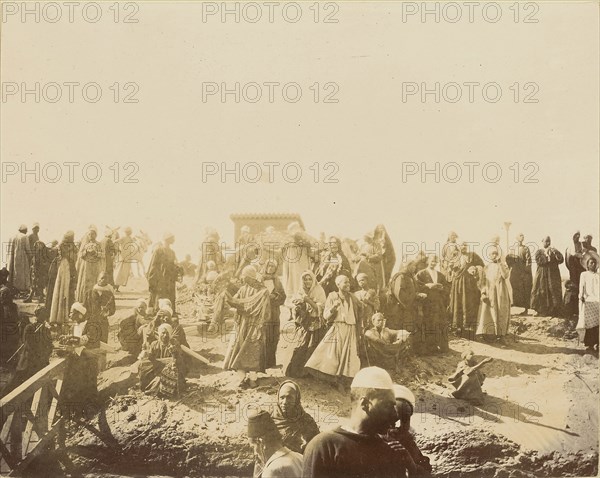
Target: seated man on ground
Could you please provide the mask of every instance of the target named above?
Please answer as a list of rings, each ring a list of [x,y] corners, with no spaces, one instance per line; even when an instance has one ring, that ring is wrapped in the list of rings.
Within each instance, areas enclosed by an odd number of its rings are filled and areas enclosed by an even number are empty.
[[[376,313],[371,317],[372,327],[365,332],[365,339],[370,365],[377,366],[389,370],[396,370],[398,363],[398,359],[403,347],[409,336],[408,332],[404,330],[393,330],[385,327],[386,320],[382,313]]]
[[[474,354],[470,349],[462,353],[462,361],[458,364],[456,372],[447,380],[457,389],[451,393],[456,398],[462,399],[470,402],[475,405],[482,405],[484,396],[481,388],[486,376],[479,369],[484,365],[492,361],[492,358],[486,358],[477,364],[474,358]]]
[[[179,343],[173,337],[173,329],[169,324],[163,323],[158,328],[158,339],[152,342],[144,349],[140,355],[141,362],[139,367],[140,387],[145,393],[157,395],[168,398],[179,397],[185,388],[185,376],[182,352]]]
[[[148,324],[150,320],[147,316],[147,305],[145,299],[139,299],[136,307],[129,316],[120,321],[119,326],[118,338],[122,349],[126,351],[131,355],[136,356],[141,352],[143,343],[143,327]]]

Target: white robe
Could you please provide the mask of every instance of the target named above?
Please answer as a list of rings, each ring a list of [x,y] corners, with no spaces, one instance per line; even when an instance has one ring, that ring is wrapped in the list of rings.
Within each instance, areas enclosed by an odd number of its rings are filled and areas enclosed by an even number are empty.
[[[124,236],[115,241],[115,245],[119,251],[116,263],[116,269],[114,279],[115,286],[126,286],[131,272],[131,264],[134,260],[133,258],[138,251],[137,243],[132,236]]]
[[[292,307],[292,297],[296,292],[302,288],[302,284],[301,273],[310,268],[309,248],[295,243],[287,245],[283,252],[283,283],[287,298],[286,299],[285,306]]]
[[[585,335],[585,330],[599,325],[600,303],[600,284],[598,272],[585,271],[580,274],[580,284],[579,295],[580,299],[579,308],[579,319],[576,328],[581,341]],[[580,302],[583,297],[584,302]]]
[[[510,272],[505,263],[491,263],[485,266],[483,279],[484,285],[482,292],[486,293],[490,303],[481,302],[479,309],[479,320],[476,334],[481,334],[503,336],[507,334],[509,329],[511,314],[512,290],[509,280]]]
[[[9,252],[10,254],[8,267],[9,273],[9,281],[14,287],[20,291],[26,291],[30,289],[30,264],[32,256],[32,251],[30,246],[29,239],[24,233],[18,232],[16,236],[11,239],[9,243]]]

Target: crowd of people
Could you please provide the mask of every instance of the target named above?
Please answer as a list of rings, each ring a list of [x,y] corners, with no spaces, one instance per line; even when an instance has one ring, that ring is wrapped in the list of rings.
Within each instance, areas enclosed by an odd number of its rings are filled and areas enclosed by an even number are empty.
[[[208,231],[197,267],[189,256],[180,264],[172,247],[176,237],[168,232],[153,249],[147,275],[149,298],[141,298],[129,315],[118,323],[121,348],[136,358],[142,391],[166,397],[181,396],[192,353],[177,312],[177,285],[184,275],[192,276],[193,288],[202,301],[207,333],[217,333],[230,317],[234,324],[222,368],[238,372],[240,388],[256,388],[259,373],[276,366],[283,312],[294,328],[294,350],[283,371],[287,378],[318,377],[351,395],[353,410],[348,427],[320,434],[314,422],[302,409],[298,384],[287,379],[278,390],[279,409],[273,416],[260,414],[250,420],[248,432],[257,453],[261,476],[364,476],[367,469],[379,476],[397,476],[398,456],[410,477],[427,470],[428,462],[410,439],[409,425],[415,397],[403,387],[392,384],[389,372],[396,370],[404,354],[427,355],[448,353],[450,335],[504,345],[510,328],[511,306],[534,311],[539,315],[577,319],[576,328],[586,348],[597,353],[599,308],[598,255],[591,236],[577,233],[564,255],[552,246],[550,237],[545,237],[533,255],[521,233],[512,247],[502,251],[499,238],[493,238],[483,259],[452,231],[439,255],[422,253],[404,259],[394,274],[396,256],[384,226],[378,226],[358,244],[334,238],[314,240],[297,222],[287,227],[288,242],[267,252],[259,237],[243,226],[233,254],[225,250],[216,231]],[[134,235],[128,227],[121,238],[115,229],[107,228],[103,240],[97,241],[97,229],[92,225],[78,243],[72,230],[59,242],[44,243],[39,237],[39,224],[34,224],[30,234],[24,225],[10,242],[8,268],[0,270],[0,291],[2,330],[2,363],[16,370],[7,393],[48,364],[53,347],[52,337],[69,350],[70,365],[61,394],[65,403],[95,403],[97,374],[103,367],[103,348],[108,348],[109,318],[115,314],[115,293],[129,281],[132,263],[140,263],[151,241]],[[452,379],[458,399],[480,393],[483,377],[471,353],[466,355]],[[33,316],[22,322],[13,299],[39,303]],[[569,275],[563,289],[559,266],[565,262]],[[281,475],[281,469],[301,471],[302,475]]]
[[[249,236],[240,242],[235,254],[225,257],[216,232],[210,232],[203,244],[203,255],[197,268],[196,283],[213,330],[222,325],[230,310],[234,310],[236,328],[225,361],[225,368],[239,371],[241,386],[256,387],[256,372],[263,372],[273,364],[280,331],[280,305],[286,305],[295,327],[295,348],[284,373],[290,377],[318,376],[346,389],[349,381],[363,367],[376,366],[394,371],[402,354],[426,355],[449,352],[449,334],[470,339],[506,344],[510,331],[511,307],[522,307],[522,315],[534,310],[538,315],[573,318],[572,300],[578,304],[576,329],[587,349],[595,353],[598,348],[598,255],[589,234],[579,241],[579,233],[574,238],[574,246],[566,251],[569,278],[563,295],[559,266],[564,260],[563,255],[551,245],[551,238],[545,236],[532,258],[538,266],[533,277],[531,252],[520,233],[510,250],[502,250],[497,236],[486,247],[485,260],[451,232],[439,255],[420,253],[403,261],[392,275],[395,257],[384,227],[378,226],[374,233],[366,235],[362,244],[345,252],[342,240],[331,236],[323,246],[293,224],[288,228],[291,240],[278,251],[272,251],[266,261],[257,238]],[[279,262],[283,262],[281,281],[277,276]]]

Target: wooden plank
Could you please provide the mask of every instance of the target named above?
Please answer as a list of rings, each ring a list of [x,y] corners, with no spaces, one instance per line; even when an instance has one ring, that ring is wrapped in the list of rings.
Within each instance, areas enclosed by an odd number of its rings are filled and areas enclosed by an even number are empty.
[[[204,357],[188,348],[188,347],[181,345],[181,348],[183,352],[192,357],[208,365],[210,365],[210,361]]]
[[[10,414],[5,422],[1,432],[0,433],[0,441],[3,443],[7,443],[8,438],[12,424],[13,418],[15,414],[13,410],[13,413]]]
[[[5,444],[4,442],[0,442],[0,453],[6,465],[12,469],[14,469],[17,463],[14,456],[12,454],[8,449]]]
[[[42,394],[43,386],[34,393],[32,404],[30,409],[25,411],[24,413],[27,419],[27,423],[25,429],[25,431],[22,437],[22,452],[26,455],[34,428],[35,417],[40,403],[40,399]]]
[[[14,456],[20,461],[23,457],[22,452],[22,436],[23,432],[22,417],[22,413],[20,410],[16,410],[14,414],[10,431],[10,449]]]
[[[54,427],[38,441],[32,449],[22,461],[15,465],[9,475],[10,476],[16,476],[20,474],[32,460],[41,454],[59,432],[61,427],[64,423],[64,419],[62,416],[56,423]]]
[[[53,376],[63,373],[66,360],[66,358],[60,358],[47,366],[35,374],[22,384],[5,396],[0,403],[0,411],[8,407],[9,411],[11,406],[19,405],[24,401],[31,397],[40,386],[40,382],[47,380]]]
[[[56,383],[56,389],[52,393],[54,397],[52,400],[48,415],[48,429],[52,429],[54,424],[54,419],[56,415],[57,411],[58,401],[62,387],[63,383],[63,379],[59,378]],[[53,388],[52,386],[49,387]]]

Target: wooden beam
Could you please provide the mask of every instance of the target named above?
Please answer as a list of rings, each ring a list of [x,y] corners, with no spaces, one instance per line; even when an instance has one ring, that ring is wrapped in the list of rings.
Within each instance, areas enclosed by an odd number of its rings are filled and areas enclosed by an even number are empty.
[[[14,466],[8,476],[18,476],[24,468],[36,457],[40,455],[51,442],[58,433],[61,427],[64,423],[64,417],[61,417],[56,423],[51,430],[41,438],[23,460]]]
[[[182,345],[181,344],[181,348],[183,352],[192,357],[208,365],[210,365],[210,361],[201,355],[193,351],[187,347]]]
[[[66,358],[60,358],[47,366],[35,374],[0,400],[0,411],[6,408],[10,410],[10,406],[20,405],[21,402],[26,400],[31,397],[40,386],[40,382],[47,380],[63,372],[66,360]]]

